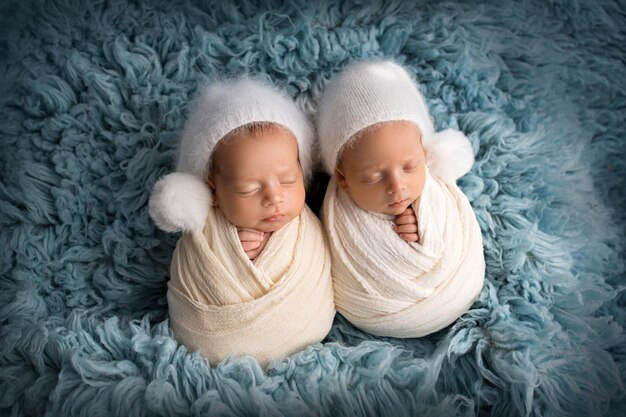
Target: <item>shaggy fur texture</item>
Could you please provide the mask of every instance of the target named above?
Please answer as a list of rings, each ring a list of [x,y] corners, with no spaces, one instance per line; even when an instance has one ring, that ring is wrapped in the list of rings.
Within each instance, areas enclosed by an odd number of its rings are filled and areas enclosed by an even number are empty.
[[[394,415],[592,416],[625,414],[626,344],[624,339],[626,198],[625,184],[626,14],[623,1],[597,0],[483,2],[373,1],[248,1],[238,5],[206,1],[81,2],[69,0],[29,1],[0,4],[0,281],[0,414],[17,416],[330,415]],[[177,236],[160,232],[148,217],[147,199],[156,179],[174,170],[175,146],[188,110],[187,105],[199,83],[222,73],[266,73],[310,111],[324,83],[354,58],[391,57],[416,71],[438,130],[455,127],[469,136],[477,158],[472,170],[458,182],[475,209],[484,238],[487,267],[486,286],[470,311],[450,327],[422,339],[378,338],[356,330],[339,316],[326,340],[262,371],[252,359],[230,360],[212,369],[203,358],[177,345],[168,330],[166,299],[167,270]]]
[[[196,175],[180,172],[174,172],[161,178],[155,183],[150,196],[148,205],[150,216],[158,228],[166,232],[195,231],[204,227],[208,211],[213,203],[211,191],[208,185]]]

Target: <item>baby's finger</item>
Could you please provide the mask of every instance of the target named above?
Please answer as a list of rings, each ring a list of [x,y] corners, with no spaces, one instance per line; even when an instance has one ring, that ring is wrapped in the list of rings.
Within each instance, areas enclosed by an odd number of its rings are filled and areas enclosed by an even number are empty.
[[[249,251],[257,249],[261,244],[261,242],[259,241],[241,241],[242,246],[245,252],[247,253]]]
[[[413,209],[410,207],[408,207],[405,211],[395,217],[397,218],[395,219],[400,218],[406,216],[415,217],[415,213]]]
[[[248,258],[252,261],[254,260],[257,255],[255,250],[250,250],[252,251],[246,251],[245,253]]]
[[[417,218],[413,215],[399,215],[394,221],[396,225],[409,224],[413,223],[414,225],[417,221]]]
[[[252,241],[259,242],[263,240],[263,232],[251,231],[251,229],[243,229],[240,231],[238,231],[238,235],[240,240],[243,241]]]
[[[418,234],[414,233],[403,233],[398,235],[404,240],[410,242],[417,242],[418,240]]]
[[[245,251],[246,254],[250,260],[253,260],[261,253],[262,249],[261,247],[247,251]]]
[[[398,234],[403,233],[417,233],[418,229],[417,225],[415,224],[408,224],[404,225],[396,226],[394,229]]]
[[[237,230],[240,231],[248,231],[255,232],[260,234],[264,233],[261,231],[253,228],[243,227],[237,227]]]
[[[237,231],[240,232],[248,232],[260,235],[261,236],[265,235],[263,234],[265,233],[256,229],[240,227],[237,227]]]

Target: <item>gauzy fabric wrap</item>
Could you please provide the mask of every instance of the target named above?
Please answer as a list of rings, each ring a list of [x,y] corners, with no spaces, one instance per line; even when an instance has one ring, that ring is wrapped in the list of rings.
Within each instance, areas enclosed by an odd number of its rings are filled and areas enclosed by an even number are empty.
[[[167,294],[171,328],[176,339],[190,350],[198,350],[215,365],[230,354],[254,356],[263,367],[274,359],[278,360],[323,339],[330,330],[335,313],[331,275],[330,252],[320,222],[306,205],[300,215],[272,234],[261,254],[252,263],[245,254],[237,235],[236,227],[227,220],[219,209],[210,208],[204,229],[193,232],[184,232],[176,247],[171,264],[171,277]]]
[[[375,335],[405,338],[423,336],[439,330],[452,323],[471,306],[483,286],[485,266],[481,232],[468,199],[455,184],[447,184],[430,174],[427,169],[424,191],[413,207],[417,213],[419,241],[414,243],[402,240],[393,229],[394,216],[382,215],[364,210],[357,206],[346,192],[339,190],[334,175],[329,184],[323,206],[323,220],[331,247],[336,310],[359,328]]]

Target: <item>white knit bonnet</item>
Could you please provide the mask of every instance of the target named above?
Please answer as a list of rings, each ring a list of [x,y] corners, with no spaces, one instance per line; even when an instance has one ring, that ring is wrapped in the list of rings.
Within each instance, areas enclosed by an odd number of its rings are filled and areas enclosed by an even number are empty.
[[[190,111],[180,139],[176,172],[166,175],[155,183],[149,202],[150,215],[160,229],[169,232],[198,230],[203,227],[208,210],[212,203],[211,191],[204,180],[210,172],[211,156],[218,142],[235,129],[251,123],[267,122],[278,124],[288,129],[295,136],[298,146],[299,160],[304,174],[305,182],[310,178],[312,166],[312,147],[314,135],[314,130],[307,116],[287,94],[260,80],[245,76],[233,80],[223,81],[201,87],[190,107]]]
[[[427,165],[431,173],[448,182],[454,182],[469,171],[473,163],[473,154],[470,142],[464,134],[456,130],[449,129],[436,133],[426,102],[414,81],[403,67],[389,60],[367,60],[350,63],[326,86],[318,103],[317,126],[323,164],[328,174],[333,175],[342,151],[355,134],[368,127],[379,123],[404,120],[414,123],[421,131]]]

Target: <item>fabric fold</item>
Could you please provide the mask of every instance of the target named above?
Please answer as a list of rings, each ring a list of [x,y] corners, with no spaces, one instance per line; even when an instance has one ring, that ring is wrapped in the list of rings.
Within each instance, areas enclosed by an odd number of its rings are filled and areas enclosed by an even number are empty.
[[[332,272],[337,310],[356,326],[375,335],[397,337],[421,337],[444,328],[453,322],[471,306],[483,286],[485,266],[481,232],[470,203],[456,184],[448,184],[430,174],[427,169],[424,191],[413,207],[417,214],[419,241],[414,243],[402,240],[393,229],[393,216],[372,213],[358,207],[345,192],[339,190],[335,177],[331,178],[324,201],[322,216],[332,252]]]
[[[205,228],[195,232],[184,232],[178,243],[173,256],[167,296],[170,316],[170,325],[176,339],[190,350],[199,350],[214,365],[230,355],[252,355],[264,366],[274,359],[280,359],[323,339],[330,329],[335,313],[331,275],[330,253],[320,222],[306,206],[301,214],[271,236],[262,252],[253,262],[248,259],[240,244],[235,226],[229,223],[220,210],[213,208],[209,211]]]

